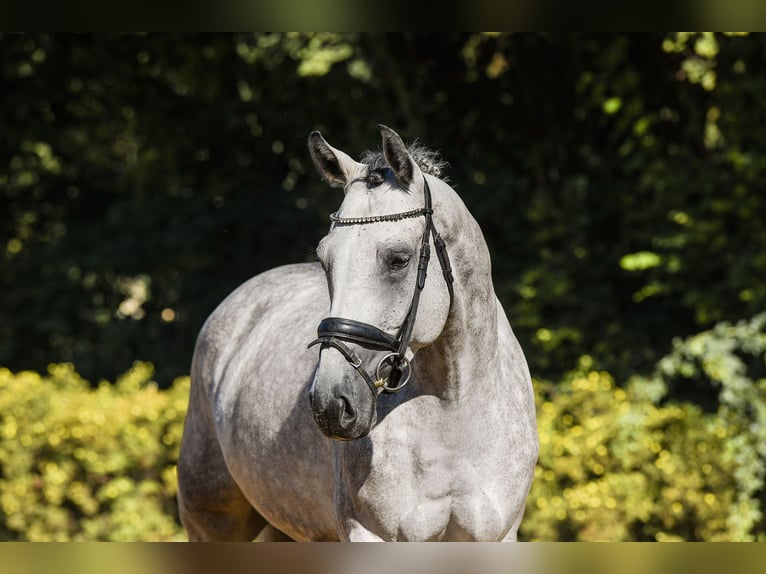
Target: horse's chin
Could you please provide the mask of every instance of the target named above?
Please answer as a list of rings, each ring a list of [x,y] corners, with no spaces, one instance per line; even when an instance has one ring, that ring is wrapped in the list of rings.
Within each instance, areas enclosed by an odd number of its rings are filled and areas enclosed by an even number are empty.
[[[320,430],[329,438],[340,441],[351,441],[363,438],[368,435],[374,426],[376,417],[374,412],[372,418],[366,423],[361,423],[348,427],[343,427],[339,425],[331,425],[325,426],[320,424]]]
[[[331,439],[343,442],[350,442],[355,440],[360,439],[368,435],[371,429],[363,429],[361,433],[347,436],[341,436],[336,434],[334,435],[326,435]]]

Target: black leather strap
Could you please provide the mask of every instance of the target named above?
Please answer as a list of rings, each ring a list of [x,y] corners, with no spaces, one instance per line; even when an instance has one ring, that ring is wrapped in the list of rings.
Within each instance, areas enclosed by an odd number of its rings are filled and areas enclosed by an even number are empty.
[[[450,297],[450,307],[454,298],[454,286],[453,288],[454,279],[448,253],[446,249],[446,244],[433,225],[432,225],[431,230],[437,255],[445,281],[447,285]]]
[[[370,375],[364,368],[358,356],[346,345],[341,341],[334,337],[320,337],[309,344],[309,348],[317,344],[324,346],[331,346],[340,352],[344,357],[358,372],[370,389],[374,397],[377,397],[378,390],[373,379]]]
[[[350,319],[335,317],[327,317],[322,320],[317,329],[317,334],[319,338],[332,337],[354,343],[369,349],[395,351],[399,348],[397,339],[393,336],[372,325]]]

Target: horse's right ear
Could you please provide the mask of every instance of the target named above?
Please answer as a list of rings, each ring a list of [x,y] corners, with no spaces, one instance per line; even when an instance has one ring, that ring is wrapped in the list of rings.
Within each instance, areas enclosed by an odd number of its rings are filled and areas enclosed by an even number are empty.
[[[334,148],[328,144],[319,131],[313,131],[309,136],[308,141],[308,145],[311,157],[321,177],[332,187],[345,187],[349,181],[362,165],[343,152]]]

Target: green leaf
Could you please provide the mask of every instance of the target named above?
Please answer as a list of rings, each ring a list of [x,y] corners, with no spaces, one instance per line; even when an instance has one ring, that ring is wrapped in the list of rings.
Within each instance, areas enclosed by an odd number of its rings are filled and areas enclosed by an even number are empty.
[[[639,251],[641,252],[632,253],[624,255],[620,260],[620,267],[628,271],[639,271],[648,269],[659,266],[661,263],[661,257],[656,253],[649,251]]]

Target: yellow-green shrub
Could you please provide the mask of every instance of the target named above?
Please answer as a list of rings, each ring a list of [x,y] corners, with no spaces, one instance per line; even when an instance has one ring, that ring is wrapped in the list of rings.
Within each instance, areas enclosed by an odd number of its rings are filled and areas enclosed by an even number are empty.
[[[651,377],[633,378],[624,388],[616,385],[609,373],[592,371],[592,359],[584,357],[578,370],[558,384],[536,381],[540,457],[519,538],[529,540],[763,540],[766,529],[761,506],[766,472],[766,337],[766,314],[734,325],[723,324],[684,340],[678,340]],[[189,377],[177,379],[169,390],[160,391],[152,380],[153,368],[149,363],[138,363],[114,384],[103,382],[93,389],[69,364],[51,365],[46,375],[0,369],[0,540],[175,540],[184,538],[176,513],[176,463],[189,389]],[[670,403],[667,389],[702,388],[718,392],[718,403],[706,411],[691,402]]]
[[[651,382],[636,380],[627,389],[617,388],[609,373],[583,371],[557,386],[543,382],[537,382],[540,456],[525,518],[520,533],[525,540],[731,540],[737,537],[729,526],[729,519],[737,494],[733,463],[723,459],[724,442],[733,432],[725,418],[703,414],[698,407],[688,404],[658,407],[643,388]]]
[[[50,365],[46,376],[31,372],[12,373],[0,368],[0,540],[172,540],[182,538],[175,505],[176,479],[175,467],[188,395],[188,378],[179,378],[167,391],[160,391],[152,380],[153,367],[145,362],[136,364],[113,384],[102,382],[93,390],[69,364]]]
[[[618,388],[608,373],[589,371],[593,360],[584,356],[579,371],[557,385],[546,382],[536,382],[540,455],[526,516],[519,533],[523,538],[541,540],[758,540],[766,538],[762,504],[765,499],[766,447],[766,313],[734,324],[723,323],[686,339],[675,339],[672,352],[662,359],[651,377],[633,378],[625,388]],[[707,412],[695,404],[694,395],[707,407]],[[689,399],[675,403],[679,396]]]

